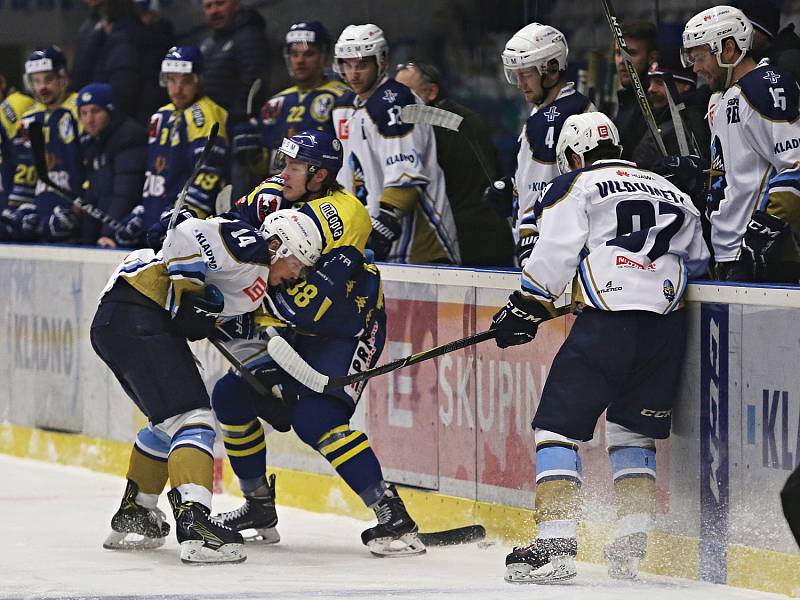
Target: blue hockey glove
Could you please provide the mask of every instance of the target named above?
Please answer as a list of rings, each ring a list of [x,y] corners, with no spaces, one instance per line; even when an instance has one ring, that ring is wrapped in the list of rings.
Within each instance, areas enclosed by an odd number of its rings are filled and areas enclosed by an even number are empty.
[[[532,299],[528,299],[519,291],[515,291],[510,296],[507,304],[494,315],[490,329],[497,331],[495,340],[498,347],[502,349],[511,346],[527,343],[535,338],[539,324],[544,321],[548,320],[553,317],[542,304]]]
[[[402,228],[401,223],[402,214],[397,208],[381,203],[379,215],[371,218],[373,230],[369,240],[369,245],[374,252],[376,260],[382,261],[387,259],[392,245],[400,237]]]
[[[248,313],[228,319],[217,325],[213,335],[214,339],[224,342],[228,342],[234,339],[252,339],[256,337],[257,329],[255,322],[255,317],[253,313]]]
[[[154,224],[147,230],[146,235],[147,245],[152,249],[157,252],[162,248],[173,210],[168,208],[161,214],[158,222]],[[185,206],[180,209],[175,225],[177,225],[190,218],[197,218],[196,212]]]
[[[48,220],[47,233],[46,237],[48,241],[53,241],[55,242],[64,241],[72,237],[76,232],[79,226],[79,221],[76,215],[72,211],[71,206],[65,206],[59,205],[54,208]]]
[[[789,235],[790,229],[788,223],[777,217],[761,211],[756,211],[747,226],[742,242],[740,258],[741,270],[746,272],[749,268],[753,281],[761,281],[765,278],[767,265],[774,254],[777,247],[777,242],[784,236]]]
[[[262,149],[262,133],[258,124],[250,121],[243,121],[245,122],[236,123],[231,127],[232,151],[234,155],[238,157],[241,155],[246,154],[252,151],[257,151]]]
[[[491,210],[501,218],[507,218],[511,216],[512,212],[514,193],[514,183],[511,177],[503,177],[486,188],[483,194],[482,200],[484,205]]]
[[[181,303],[172,321],[176,332],[191,341],[197,341],[212,336],[216,329],[216,320],[224,308],[224,298],[219,289],[212,285],[207,285],[202,296],[185,292],[181,298]]]
[[[535,245],[538,240],[538,234],[530,234],[520,238],[516,245],[516,255],[520,268],[524,268],[526,262],[530,256]]]
[[[121,227],[115,232],[115,240],[120,246],[133,247],[137,247],[143,242],[145,232],[144,225],[144,214],[145,210],[143,205],[138,205],[125,217],[120,222]]]
[[[18,241],[28,241],[35,240],[38,236],[39,216],[36,209],[36,205],[31,203],[23,203],[18,206],[9,217],[12,231],[12,237]]]

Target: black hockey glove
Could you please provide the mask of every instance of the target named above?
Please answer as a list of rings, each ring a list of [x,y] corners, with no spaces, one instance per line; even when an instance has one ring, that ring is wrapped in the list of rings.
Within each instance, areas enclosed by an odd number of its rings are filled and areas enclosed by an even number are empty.
[[[212,285],[207,285],[202,296],[185,292],[181,298],[181,303],[173,319],[173,325],[177,333],[191,341],[197,341],[212,336],[216,329],[216,320],[224,308],[224,298],[219,289]]]
[[[232,141],[231,146],[233,154],[237,157],[246,156],[250,153],[261,150],[262,146],[262,135],[260,126],[254,121],[246,121],[234,124],[231,129],[231,135]]]
[[[538,234],[530,234],[520,238],[516,245],[516,255],[520,268],[524,268],[525,263],[530,256],[535,245],[538,240]]]
[[[174,209],[168,209],[163,211],[158,222],[149,227],[146,233],[147,245],[156,252],[161,251],[173,210]],[[197,214],[190,208],[183,206],[180,210],[176,219],[175,226],[190,218],[196,218]]]
[[[542,304],[532,299],[528,299],[519,291],[515,291],[510,296],[507,304],[494,315],[490,329],[497,331],[495,340],[498,347],[502,349],[511,346],[527,343],[534,339],[540,323],[553,317]]]
[[[382,261],[387,259],[392,245],[400,237],[402,228],[401,223],[402,214],[397,208],[381,203],[379,215],[371,218],[373,230],[368,242],[370,247],[374,251],[376,260]]]
[[[789,234],[790,229],[788,223],[777,217],[761,211],[756,211],[747,226],[742,241],[740,259],[741,269],[746,272],[749,268],[753,281],[765,281],[767,264],[773,256],[777,247],[777,242],[784,236]]]
[[[514,181],[509,177],[504,177],[494,182],[484,190],[482,200],[484,205],[491,210],[501,218],[507,218],[511,216],[512,212],[514,192]]]
[[[255,321],[255,317],[253,313],[248,313],[228,319],[217,325],[212,337],[217,340],[223,342],[228,342],[237,339],[252,339],[256,337],[257,329]]]
[[[288,432],[291,428],[291,424],[294,408],[297,401],[297,393],[296,382],[282,369],[273,362],[255,369],[253,373],[258,379],[270,392],[269,396],[258,396],[258,400],[255,405],[256,414],[279,432]]]
[[[703,211],[706,203],[710,166],[709,160],[699,156],[693,155],[684,156],[672,155],[658,159],[652,166],[650,170],[668,179],[683,192],[689,195],[697,208]]]

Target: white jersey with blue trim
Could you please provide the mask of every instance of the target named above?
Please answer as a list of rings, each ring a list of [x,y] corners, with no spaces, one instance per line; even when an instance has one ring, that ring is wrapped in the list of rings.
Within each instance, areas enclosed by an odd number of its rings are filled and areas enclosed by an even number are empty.
[[[372,217],[377,217],[382,196],[387,189],[413,187],[419,191],[419,199],[413,211],[403,218],[402,237],[393,245],[388,262],[428,262],[445,259],[457,264],[460,259],[454,216],[446,194],[444,174],[437,161],[436,142],[432,126],[421,124],[412,125],[401,121],[400,113],[403,106],[423,102],[407,86],[385,76],[366,101],[352,95],[333,106],[333,119],[337,135],[343,146],[345,167],[339,173],[338,180],[343,186],[366,205]]]
[[[260,231],[243,221],[215,217],[205,220],[193,218],[185,220],[169,233],[162,249],[157,254],[150,249],[137,250],[128,255],[114,273],[103,291],[102,296],[113,287],[118,277],[122,277],[137,290],[160,306],[175,313],[183,293],[202,293],[203,287],[214,284],[224,295],[224,308],[220,317],[230,317],[251,312],[260,307],[268,286],[269,258],[267,243]]]
[[[547,184],[560,174],[556,162],[556,146],[563,124],[569,116],[586,112],[595,112],[596,108],[590,100],[575,90],[573,82],[567,82],[553,101],[547,105],[534,107],[520,133],[515,179],[518,195],[518,215],[514,230],[514,239],[534,233],[531,216],[535,202]]]
[[[797,207],[800,203],[800,121],[798,117],[798,84],[789,73],[769,64],[765,59],[722,94],[714,94],[709,101],[708,116],[711,134],[711,176],[707,210],[711,226],[711,240],[716,262],[730,262],[738,258],[742,238],[754,210],[762,210],[788,221],[797,230]]]
[[[573,298],[589,306],[606,311],[637,310],[667,313],[679,308],[688,278],[704,272],[709,255],[702,236],[699,213],[688,197],[663,177],[639,168],[632,162],[617,160],[601,160],[588,167],[559,176],[548,185],[534,208],[539,239],[523,269],[522,289],[544,304],[552,302],[573,282]]]

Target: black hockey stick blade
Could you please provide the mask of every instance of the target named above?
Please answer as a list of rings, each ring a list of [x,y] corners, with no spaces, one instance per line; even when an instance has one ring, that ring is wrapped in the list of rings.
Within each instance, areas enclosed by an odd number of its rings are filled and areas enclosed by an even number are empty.
[[[47,163],[44,137],[41,123],[33,122],[27,128],[28,135],[30,140],[34,165],[38,179],[58,194],[72,203],[93,218],[107,225],[116,232],[121,227],[120,223],[97,207],[85,201],[78,195],[58,185],[50,178]]]
[[[175,203],[168,225],[168,231],[174,228],[178,214],[185,201],[186,196],[188,192],[188,188],[198,175],[213,150],[219,131],[219,122],[215,122],[210,129],[207,141],[199,157],[191,174],[184,184]]]
[[[449,546],[465,544],[477,542],[485,539],[486,535],[485,527],[479,524],[475,524],[462,527],[446,530],[430,532],[421,532],[417,535],[424,545],[429,546]]]

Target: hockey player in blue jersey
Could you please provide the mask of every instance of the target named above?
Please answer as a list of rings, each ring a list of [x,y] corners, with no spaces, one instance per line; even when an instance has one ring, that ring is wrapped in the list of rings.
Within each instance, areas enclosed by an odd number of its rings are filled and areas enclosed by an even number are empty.
[[[144,245],[146,231],[159,221],[164,211],[172,208],[181,189],[192,172],[196,160],[203,147],[214,123],[219,123],[219,132],[215,146],[205,165],[189,185],[186,204],[197,216],[204,217],[214,213],[214,202],[226,179],[227,152],[226,111],[202,93],[203,58],[199,49],[193,46],[172,47],[163,60],[161,70],[161,84],[166,88],[171,101],[152,115],[150,122],[147,168],[141,202],[123,221],[123,228],[116,233],[116,242],[122,246],[135,247]]]
[[[532,22],[514,34],[506,44],[501,56],[507,81],[516,86],[533,107],[519,137],[520,146],[517,158],[517,166],[514,180],[507,177],[486,188],[483,201],[501,214],[512,215],[516,213],[513,225],[518,263],[523,266],[537,239],[537,233],[527,217],[532,213],[535,201],[549,181],[558,175],[555,146],[564,123],[569,116],[596,110],[590,100],[575,90],[574,83],[566,79],[568,48],[564,34],[551,26]],[[515,199],[517,204],[512,208]]]
[[[253,166],[261,178],[278,172],[280,168],[275,159],[283,139],[305,130],[323,131],[335,135],[331,119],[331,111],[336,100],[348,92],[346,85],[339,81],[328,77],[325,70],[331,59],[331,37],[323,24],[317,21],[305,21],[292,24],[285,35],[284,56],[288,72],[295,84],[270,97],[262,107],[258,126],[248,125],[252,130],[248,137],[233,137],[233,152],[247,151],[259,153],[261,166]]]
[[[683,34],[682,60],[705,80],[714,93],[709,100],[708,115],[711,132],[711,169],[707,208],[711,229],[711,241],[718,279],[737,281],[796,282],[800,279],[800,255],[792,235],[800,233],[800,218],[797,208],[800,198],[800,88],[790,73],[772,65],[765,59],[757,64],[751,54],[753,25],[739,9],[728,6],[717,6],[698,13],[687,22]],[[685,167],[686,162],[677,161],[679,168]]]
[[[280,201],[303,205],[300,212],[311,217],[322,232],[324,249],[316,269],[289,289],[270,288],[268,312],[298,329],[291,342],[300,355],[317,369],[327,373],[342,375],[370,368],[377,362],[385,343],[386,321],[379,269],[365,261],[364,250],[372,228],[366,209],[356,198],[342,189],[335,179],[343,161],[340,141],[325,132],[306,131],[284,140],[281,149],[286,164],[281,173],[282,180],[273,180],[242,203],[239,210],[256,220]],[[395,487],[384,482],[381,466],[364,433],[353,429],[349,423],[364,386],[360,384],[321,394],[302,387],[277,369],[265,354],[265,342],[256,339],[248,361],[268,388],[282,383],[284,400],[293,398],[294,406],[277,426],[287,430],[289,424],[303,441],[322,455],[378,518],[378,525],[362,532],[362,542],[378,555],[411,555],[425,551],[416,534],[417,526],[409,515]],[[216,516],[235,530],[256,529],[266,542],[277,542],[274,478],[267,479],[264,430],[257,417],[264,414],[264,402],[237,374],[229,373],[216,384],[211,400],[225,437],[225,447],[246,501],[238,510]],[[251,331],[252,327],[234,323],[225,330]]]
[[[33,121],[42,125],[48,173],[52,181],[75,194],[80,193],[84,180],[84,172],[79,142],[80,130],[75,101],[78,94],[70,93],[66,59],[59,48],[54,46],[35,50],[25,63],[25,83],[37,101],[23,116],[21,135],[27,137],[26,129]],[[14,184],[8,199],[8,231],[10,239],[20,241],[69,241],[77,235],[78,222],[69,200],[58,194],[36,178],[30,142],[27,138],[25,144],[18,147],[17,164]],[[57,227],[52,227],[52,217],[56,217]]]
[[[91,326],[91,341],[94,349],[149,421],[138,433],[131,454],[123,500],[111,523],[112,530],[103,546],[109,549],[143,549],[160,547],[170,530],[156,504],[168,478],[172,487],[168,495],[175,519],[181,560],[190,563],[240,562],[245,559],[241,535],[210,518],[215,426],[208,393],[188,343],[212,335],[218,318],[229,319],[256,309],[268,287],[293,283],[318,260],[323,243],[312,218],[291,209],[272,213],[258,229],[240,220],[216,217],[205,220],[189,217],[168,233],[162,250],[140,249],[128,255],[107,283]]]
[[[506,557],[506,580],[515,583],[550,583],[575,577],[576,527],[580,509],[581,462],[577,451],[581,443],[591,440],[598,418],[606,410],[606,441],[613,479],[617,520],[614,538],[605,549],[610,577],[635,578],[647,546],[647,533],[653,520],[656,470],[655,440],[668,437],[685,351],[686,321],[682,298],[688,278],[705,272],[709,254],[702,236],[699,215],[690,198],[665,179],[622,159],[617,129],[605,114],[594,112],[570,116],[564,124],[555,150],[561,175],[550,182],[532,210],[540,237],[523,269],[520,287],[491,321],[499,348],[532,342],[540,324],[555,315],[553,303],[571,283],[574,301],[583,307],[552,365],[532,424],[536,446],[535,516],[538,536],[529,546],[516,548]]]
[[[25,143],[21,132],[22,117],[35,101],[29,96],[13,89],[7,91],[4,77],[0,74],[0,139],[0,211],[6,209],[10,192],[17,172],[17,153]],[[23,165],[23,172],[18,176],[22,178],[29,177],[35,177],[35,173],[29,173],[29,166]],[[5,227],[2,214],[0,212],[0,239],[4,239],[3,231]]]

